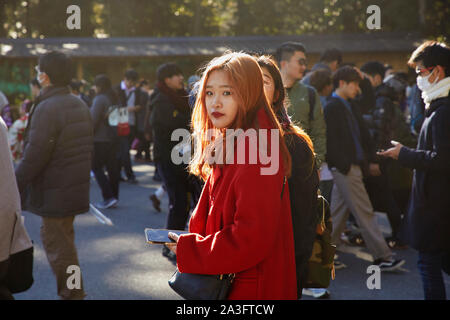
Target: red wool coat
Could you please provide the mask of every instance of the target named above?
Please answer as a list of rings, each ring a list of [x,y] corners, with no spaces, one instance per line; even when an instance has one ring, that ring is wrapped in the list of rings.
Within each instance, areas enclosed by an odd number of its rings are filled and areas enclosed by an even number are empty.
[[[215,168],[206,183],[196,209],[191,218],[189,229],[191,233],[180,236],[177,248],[177,264],[180,272],[203,274],[236,274],[228,299],[297,299],[293,233],[288,186],[286,182],[283,189],[284,173],[280,155],[279,170],[275,175],[261,175],[261,164],[227,164],[220,168]],[[270,128],[265,112],[261,110],[258,114],[260,128]]]

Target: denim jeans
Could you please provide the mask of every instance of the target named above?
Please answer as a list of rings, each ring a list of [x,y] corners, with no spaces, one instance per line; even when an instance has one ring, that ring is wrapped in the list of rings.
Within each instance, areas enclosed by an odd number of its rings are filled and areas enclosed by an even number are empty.
[[[418,266],[422,279],[425,300],[445,300],[446,296],[445,287],[442,272],[442,263],[443,253],[431,253],[419,252],[418,257]]]

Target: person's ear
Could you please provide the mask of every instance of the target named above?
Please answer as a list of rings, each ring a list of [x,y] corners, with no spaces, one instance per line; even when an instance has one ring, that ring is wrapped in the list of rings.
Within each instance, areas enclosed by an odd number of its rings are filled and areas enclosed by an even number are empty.
[[[437,65],[435,69],[437,69],[437,70],[435,74],[435,78],[433,81],[435,81],[437,82],[440,81],[445,78],[445,70],[441,65]],[[435,79],[437,79],[439,79],[436,81]]]
[[[286,66],[288,62],[287,60],[284,60],[280,61],[280,69],[282,69],[286,68]]]
[[[280,95],[279,91],[277,90],[275,90],[273,100],[274,100],[274,104],[276,104],[278,102]]]
[[[49,77],[44,71],[40,76],[42,80],[41,85],[42,86],[46,86],[51,84],[51,82]]]

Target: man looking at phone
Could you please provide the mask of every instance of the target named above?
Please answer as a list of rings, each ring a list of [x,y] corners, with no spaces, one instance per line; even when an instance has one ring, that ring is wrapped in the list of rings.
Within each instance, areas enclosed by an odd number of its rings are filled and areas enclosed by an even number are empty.
[[[405,225],[400,236],[412,247],[418,251],[418,265],[422,278],[425,299],[447,299],[441,270],[445,267],[448,274],[448,261],[450,253],[450,237],[448,233],[450,229],[450,198],[448,194],[450,186],[450,48],[439,42],[427,41],[415,50],[407,64],[416,68],[417,78],[417,84],[422,93],[425,104],[425,119],[421,128],[416,149],[408,148],[397,142],[393,141],[394,147],[377,154],[398,160],[401,165],[414,169],[413,180],[409,209],[405,218]],[[447,261],[446,267],[443,261]]]

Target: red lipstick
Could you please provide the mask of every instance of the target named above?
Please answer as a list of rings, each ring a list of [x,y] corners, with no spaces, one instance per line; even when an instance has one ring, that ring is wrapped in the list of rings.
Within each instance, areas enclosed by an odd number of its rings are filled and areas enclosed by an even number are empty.
[[[216,118],[220,118],[220,117],[224,116],[224,114],[219,112],[214,112],[213,111],[212,116]]]

